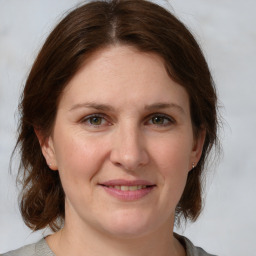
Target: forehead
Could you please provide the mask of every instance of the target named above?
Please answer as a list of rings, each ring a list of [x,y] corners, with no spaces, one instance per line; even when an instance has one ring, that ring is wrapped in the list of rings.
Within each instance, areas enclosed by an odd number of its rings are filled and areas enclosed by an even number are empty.
[[[163,59],[156,54],[142,52],[131,46],[112,46],[97,51],[85,60],[84,64],[67,85],[62,96],[61,102],[69,102],[69,104],[74,104],[78,102],[91,101],[95,101],[103,103],[116,105],[120,104],[141,103],[145,105],[157,102],[168,102],[180,104],[188,100],[188,96],[184,88],[172,80],[167,73]]]

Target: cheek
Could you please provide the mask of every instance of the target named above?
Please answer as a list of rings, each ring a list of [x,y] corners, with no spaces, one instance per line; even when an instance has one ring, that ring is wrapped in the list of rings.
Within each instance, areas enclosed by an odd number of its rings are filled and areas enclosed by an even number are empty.
[[[160,170],[166,174],[175,176],[178,172],[178,174],[184,173],[186,174],[189,170],[190,161],[191,155],[191,150],[192,146],[190,142],[190,140],[182,139],[182,140],[174,138],[175,139],[169,138],[168,138],[159,143],[152,146],[150,147],[154,149],[155,150],[151,152],[152,158],[153,158],[155,163],[158,165]]]
[[[157,168],[160,176],[160,181],[163,193],[163,200],[166,200],[166,209],[173,209],[173,205],[175,205],[174,209],[175,208],[182,194],[185,187],[189,170],[192,144],[190,137],[182,136],[181,137],[175,136],[171,137],[167,138],[153,147],[154,151],[152,154],[154,158],[155,167]]]
[[[101,142],[92,138],[85,138],[85,136],[68,137],[67,134],[62,137],[60,133],[59,140],[60,143],[56,143],[56,156],[58,167],[63,183],[72,181],[78,184],[79,183],[86,180],[89,181],[97,172],[99,170],[102,163],[102,159],[104,158],[104,149],[102,141]]]
[[[98,182],[94,178],[101,168],[103,162],[105,149],[104,148],[101,140],[101,143],[94,139],[86,138],[83,136],[71,137],[70,139],[66,134],[66,137],[60,135],[61,141],[56,149],[56,155],[58,163],[58,167],[61,181],[66,197],[68,205],[72,205],[77,207],[77,205],[81,205],[81,202],[88,202],[92,199],[89,195],[93,195],[93,185]]]
[[[174,212],[177,205],[181,197],[185,187],[189,170],[191,151],[191,144],[186,140],[167,139],[161,142],[163,143],[154,146],[154,153],[152,153],[154,157],[154,162],[156,170],[157,169],[160,176],[160,185],[162,194],[161,198],[162,206],[165,207],[166,212]]]

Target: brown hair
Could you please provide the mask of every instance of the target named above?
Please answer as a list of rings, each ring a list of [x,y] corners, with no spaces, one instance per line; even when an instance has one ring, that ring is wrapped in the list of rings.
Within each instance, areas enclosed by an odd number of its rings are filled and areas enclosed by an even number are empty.
[[[115,44],[122,44],[131,45],[144,52],[154,52],[163,58],[170,77],[176,81],[187,90],[190,98],[190,105],[193,128],[196,136],[202,127],[206,130],[206,137],[201,158],[196,167],[189,172],[186,187],[176,210],[177,221],[182,216],[186,219],[196,220],[201,210],[202,204],[202,189],[201,178],[206,159],[212,146],[216,143],[217,118],[216,109],[216,94],[209,69],[201,50],[194,38],[182,23],[169,12],[156,4],[142,0],[114,0],[110,1],[98,1],[85,4],[75,9],[64,18],[50,34],[36,59],[29,75],[21,98],[20,109],[21,116],[17,144],[21,154],[21,159],[18,177],[22,185],[20,204],[21,213],[26,224],[35,231],[49,226],[53,230],[59,230],[59,220],[63,220],[65,216],[64,207],[64,201],[65,197],[58,173],[50,170],[41,152],[40,146],[34,130],[36,128],[46,137],[50,134],[53,127],[58,105],[62,91],[70,80],[77,72],[87,57],[100,48]]]

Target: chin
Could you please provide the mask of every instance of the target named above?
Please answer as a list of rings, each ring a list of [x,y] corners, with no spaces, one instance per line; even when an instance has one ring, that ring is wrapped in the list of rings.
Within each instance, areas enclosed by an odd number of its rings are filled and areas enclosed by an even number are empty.
[[[127,239],[132,238],[136,238],[141,237],[153,231],[155,229],[154,228],[151,223],[156,223],[150,217],[145,215],[140,212],[134,213],[136,212],[129,212],[129,211],[124,214],[112,214],[110,222],[109,220],[104,223],[108,223],[108,225],[104,227],[105,231],[109,232],[111,235],[116,236]]]
[[[111,230],[108,230],[108,232],[111,236],[116,237],[117,237],[120,239],[137,239],[141,237],[145,236],[150,233],[150,231],[148,227],[141,227],[121,226],[123,227],[117,226],[111,227]]]

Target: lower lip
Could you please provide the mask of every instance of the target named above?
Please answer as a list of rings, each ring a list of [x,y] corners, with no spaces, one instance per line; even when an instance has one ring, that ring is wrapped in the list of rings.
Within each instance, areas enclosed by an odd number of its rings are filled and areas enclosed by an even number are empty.
[[[116,198],[125,201],[132,201],[140,199],[144,197],[150,193],[155,187],[156,186],[152,186],[137,190],[133,191],[128,191],[130,190],[124,191],[113,188],[107,187],[108,186],[103,186],[103,187],[107,193]]]

